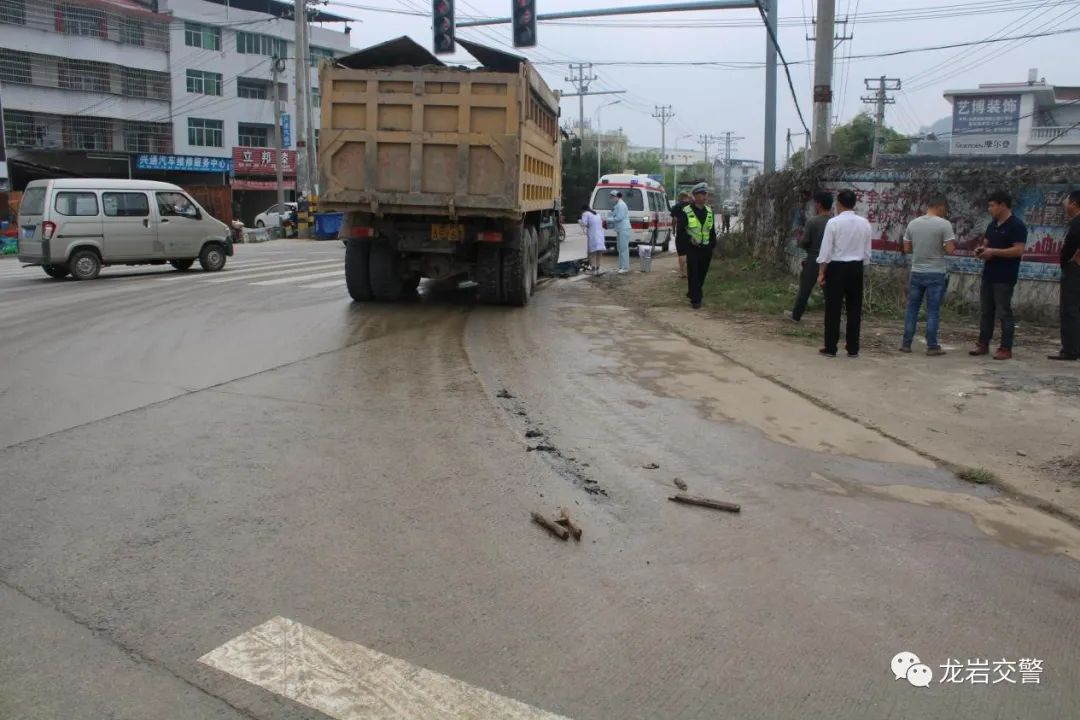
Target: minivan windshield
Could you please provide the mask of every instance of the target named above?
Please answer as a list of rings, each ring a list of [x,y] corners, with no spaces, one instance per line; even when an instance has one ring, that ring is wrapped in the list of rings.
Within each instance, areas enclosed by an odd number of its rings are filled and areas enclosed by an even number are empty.
[[[604,211],[611,210],[614,206],[617,198],[610,196],[610,190],[601,187],[597,189],[593,201],[593,209],[599,211]],[[630,211],[640,211],[644,210],[644,198],[641,189],[623,189],[624,199]]]
[[[25,191],[19,206],[19,213],[23,215],[42,215],[44,211],[45,191],[45,187],[31,187]]]

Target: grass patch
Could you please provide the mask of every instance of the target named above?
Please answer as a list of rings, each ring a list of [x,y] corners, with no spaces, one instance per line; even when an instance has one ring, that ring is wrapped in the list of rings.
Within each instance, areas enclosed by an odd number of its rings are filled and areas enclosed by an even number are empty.
[[[704,300],[708,306],[730,312],[755,312],[778,315],[791,308],[794,298],[794,276],[753,259],[716,257],[713,263],[703,289]]]
[[[996,484],[1000,482],[1000,478],[996,474],[989,470],[982,468],[964,468],[956,472],[956,476],[960,479],[971,483],[980,485],[991,484]]]

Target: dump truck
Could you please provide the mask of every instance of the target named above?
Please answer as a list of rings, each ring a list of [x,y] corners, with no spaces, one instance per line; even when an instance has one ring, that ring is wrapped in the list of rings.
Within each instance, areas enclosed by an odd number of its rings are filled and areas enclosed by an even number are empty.
[[[481,303],[526,306],[540,274],[553,274],[559,257],[558,229],[561,198],[561,164],[559,98],[526,59],[459,39],[458,43],[479,62],[480,67],[451,67],[405,36],[320,66],[321,124],[319,139],[320,209],[344,214],[341,235],[346,244],[345,275],[348,292],[354,301],[396,301],[416,292],[420,279],[458,281],[458,287],[475,287]]]

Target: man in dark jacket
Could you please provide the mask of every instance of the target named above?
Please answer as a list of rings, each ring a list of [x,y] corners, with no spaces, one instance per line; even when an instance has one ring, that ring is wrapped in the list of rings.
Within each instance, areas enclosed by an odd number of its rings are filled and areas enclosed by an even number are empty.
[[[799,247],[807,252],[807,258],[803,262],[798,294],[793,309],[784,314],[795,322],[800,322],[818,278],[819,269],[816,261],[819,253],[827,222],[832,215],[833,197],[832,192],[820,191],[814,195],[815,215],[806,221],[802,239],[799,243]]]
[[[1080,361],[1080,190],[1073,190],[1066,199],[1066,212],[1070,220],[1060,257],[1061,274],[1060,287],[1060,317],[1061,349],[1058,354],[1049,356],[1050,360],[1067,361]]]
[[[981,319],[979,340],[976,347],[968,355],[977,356],[989,354],[989,345],[994,333],[995,317],[1001,321],[1001,344],[994,356],[995,360],[1012,360],[1015,329],[1015,321],[1012,309],[1012,297],[1018,280],[1022,256],[1025,250],[1028,232],[1026,226],[1012,211],[1013,200],[1009,194],[1001,191],[990,194],[988,202],[989,211],[992,217],[981,244],[976,250],[976,257],[985,261],[980,292]]]

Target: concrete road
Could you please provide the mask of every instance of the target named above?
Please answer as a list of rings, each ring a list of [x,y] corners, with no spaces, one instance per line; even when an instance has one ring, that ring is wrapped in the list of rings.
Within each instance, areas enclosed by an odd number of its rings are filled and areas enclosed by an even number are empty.
[[[503,717],[636,718],[1064,718],[1080,708],[1080,530],[982,489],[965,485],[913,453],[685,340],[649,326],[586,279],[547,283],[526,310],[476,307],[463,295],[436,293],[413,305],[349,304],[340,275],[340,243],[244,245],[223,274],[115,270],[93,283],[57,282],[6,261],[0,267],[0,718],[382,718]],[[528,520],[532,510],[553,516],[561,506],[585,529],[581,542],[556,540]],[[742,504],[739,515],[669,503],[676,476],[694,493]],[[898,680],[889,666],[902,650],[920,657],[930,686],[917,688],[905,654]]]

